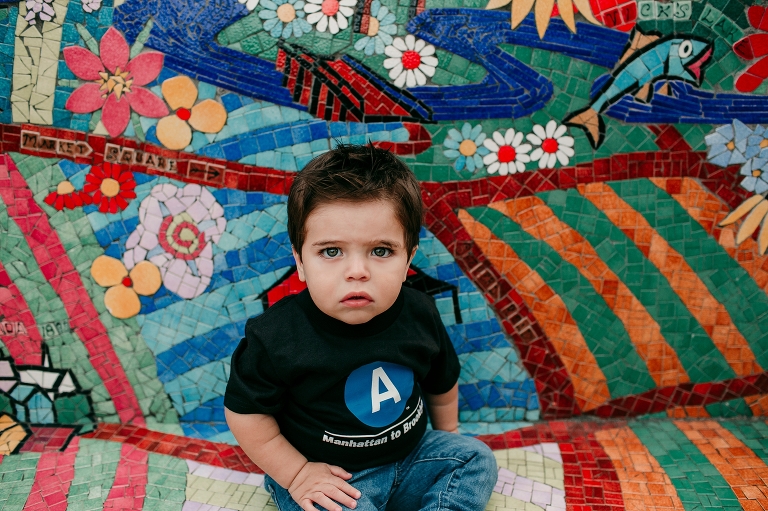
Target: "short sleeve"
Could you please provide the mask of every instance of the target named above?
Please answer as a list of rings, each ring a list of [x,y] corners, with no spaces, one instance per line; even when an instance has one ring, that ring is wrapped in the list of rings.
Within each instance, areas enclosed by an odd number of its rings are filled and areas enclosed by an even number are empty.
[[[445,393],[452,389],[458,380],[460,371],[460,363],[452,343],[443,323],[435,309],[434,313],[435,321],[435,335],[438,341],[439,347],[439,353],[432,359],[430,369],[426,376],[420,383],[423,391],[430,394],[437,395]]]
[[[229,379],[227,385],[224,398],[225,407],[236,413],[245,414],[266,414],[273,415],[281,410],[285,388],[269,358],[267,350],[257,335],[252,320],[246,322],[245,335],[232,355]]]

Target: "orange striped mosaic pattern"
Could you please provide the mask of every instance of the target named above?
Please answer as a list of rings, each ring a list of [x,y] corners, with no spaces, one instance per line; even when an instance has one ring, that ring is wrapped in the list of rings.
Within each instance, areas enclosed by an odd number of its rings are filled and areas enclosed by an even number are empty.
[[[761,511],[768,508],[768,466],[751,450],[726,429],[714,420],[705,421],[675,421],[675,424],[686,436],[707,458],[717,469],[727,482],[745,510],[752,511]]]
[[[667,343],[660,331],[659,326],[625,284],[608,267],[599,257],[592,246],[576,231],[558,219],[551,210],[540,198],[533,196],[489,205],[501,212],[517,223],[527,232],[536,238],[544,241],[559,253],[563,259],[574,265],[590,283],[622,322],[640,356],[644,359],[657,386],[669,386],[687,382],[689,379],[675,352]]]
[[[617,473],[620,484],[625,506],[628,511],[682,511],[684,508],[669,477],[645,446],[629,427],[620,427],[596,432],[595,436],[611,460]]]
[[[605,379],[575,322],[562,300],[543,280],[540,276],[521,260],[509,246],[495,236],[487,227],[476,221],[466,211],[459,211],[459,218],[466,229],[497,270],[508,278],[524,300],[550,339],[570,374],[574,387],[576,399],[581,409],[587,411],[593,409],[610,398]]]
[[[762,371],[745,339],[733,323],[728,312],[723,305],[714,298],[696,273],[676,250],[649,225],[647,221],[616,194],[609,186],[602,183],[595,183],[579,187],[579,191],[609,217],[640,249],[667,279],[672,287],[691,313],[704,328],[736,374],[742,376],[758,373]]]
[[[695,180],[688,178],[677,179],[665,178],[654,178],[650,180],[659,187],[666,190],[710,235],[714,237],[733,259],[737,261],[764,290],[768,291],[768,255],[760,256],[757,243],[752,237],[748,238],[738,246],[735,242],[739,224],[731,224],[720,228],[719,223],[731,212],[730,208],[712,193]]]

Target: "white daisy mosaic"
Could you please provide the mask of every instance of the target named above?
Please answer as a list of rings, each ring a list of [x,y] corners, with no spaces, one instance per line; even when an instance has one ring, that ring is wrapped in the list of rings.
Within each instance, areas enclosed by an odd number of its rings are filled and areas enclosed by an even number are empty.
[[[573,137],[566,135],[567,127],[564,125],[558,125],[556,121],[550,120],[545,127],[538,125],[534,125],[533,132],[525,137],[530,143],[536,146],[530,156],[531,160],[538,161],[539,169],[549,168],[553,168],[558,161],[563,166],[567,165],[575,153],[573,148],[574,142]]]
[[[389,58],[384,61],[383,66],[389,70],[389,77],[397,87],[405,87],[424,86],[427,82],[427,77],[433,77],[439,61],[435,55],[435,47],[421,39],[417,39],[410,34],[404,38],[396,37],[391,44],[385,48],[385,53]]]
[[[499,131],[495,131],[491,138],[485,140],[484,145],[490,152],[483,160],[488,167],[488,173],[493,174],[497,172],[502,176],[525,171],[525,164],[532,160],[527,153],[532,149],[531,144],[523,144],[524,133],[514,131],[511,127],[503,134]]]
[[[455,161],[453,165],[458,172],[465,169],[471,172],[484,167],[489,175],[497,174],[503,176],[524,172],[528,163],[537,162],[539,169],[554,168],[556,164],[567,165],[575,153],[573,148],[574,140],[571,136],[566,135],[567,127],[552,120],[544,126],[534,124],[533,133],[526,134],[513,128],[503,129],[495,131],[489,136],[482,132],[482,125],[473,126],[465,122],[460,131],[455,128],[449,130],[448,135],[443,142],[443,155]]]
[[[354,8],[357,3],[356,0],[309,0],[303,10],[308,14],[307,21],[311,24],[320,32],[324,32],[328,31],[332,34],[336,34],[341,30],[348,28],[348,18],[352,16],[354,12]]]

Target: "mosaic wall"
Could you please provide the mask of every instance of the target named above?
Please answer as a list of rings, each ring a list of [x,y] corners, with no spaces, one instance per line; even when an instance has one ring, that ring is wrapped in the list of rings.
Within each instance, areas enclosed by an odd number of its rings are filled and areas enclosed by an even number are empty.
[[[459,383],[461,433],[481,436],[497,453],[500,478],[488,509],[768,509],[768,127],[768,8],[739,0],[0,0],[0,509],[95,509],[274,510],[259,470],[238,448],[224,421],[223,400],[231,354],[244,333],[245,321],[303,287],[296,274],[286,227],[286,199],[293,177],[309,160],[339,143],[373,143],[402,156],[420,179],[427,212],[418,250],[405,284],[432,295],[463,366]]]

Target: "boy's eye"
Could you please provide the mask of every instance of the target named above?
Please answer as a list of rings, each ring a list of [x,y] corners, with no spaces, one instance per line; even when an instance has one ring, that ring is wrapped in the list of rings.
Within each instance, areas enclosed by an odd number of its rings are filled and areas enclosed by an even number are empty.
[[[386,257],[391,254],[391,250],[387,248],[382,247],[378,247],[373,249],[372,253],[377,257]]]
[[[332,247],[331,248],[327,248],[322,250],[321,253],[325,256],[330,258],[334,258],[340,254],[340,250],[338,248]]]

